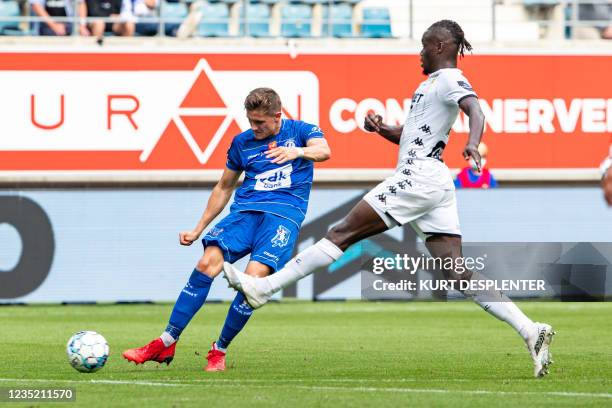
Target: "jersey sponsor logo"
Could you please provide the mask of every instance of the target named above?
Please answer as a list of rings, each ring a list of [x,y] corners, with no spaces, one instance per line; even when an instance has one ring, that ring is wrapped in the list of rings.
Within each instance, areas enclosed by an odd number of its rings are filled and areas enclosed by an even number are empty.
[[[291,186],[291,174],[293,169],[291,164],[261,173],[255,176],[256,182],[254,189],[260,191],[269,191],[281,188],[286,188]]]
[[[473,93],[473,89],[470,84],[464,81],[457,81],[457,84],[463,88],[469,91],[472,91]]]
[[[283,247],[287,245],[288,244],[291,233],[289,229],[282,225],[279,225],[277,229],[276,234],[271,240],[272,246],[275,247]]]

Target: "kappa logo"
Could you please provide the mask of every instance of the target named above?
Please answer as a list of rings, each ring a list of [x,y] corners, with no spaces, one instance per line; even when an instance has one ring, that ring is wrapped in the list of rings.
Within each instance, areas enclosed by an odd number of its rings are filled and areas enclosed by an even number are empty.
[[[318,79],[314,73],[307,71],[214,71],[205,59],[201,59],[194,69],[192,83],[183,100],[171,119],[200,164],[206,164],[222,142],[251,127],[244,114],[243,105],[244,98],[255,82],[274,88],[280,95],[283,102],[283,117],[318,123],[319,109]],[[140,161],[146,162],[159,145],[167,130],[153,144],[142,151]],[[269,145],[270,150],[276,146],[276,141]]]
[[[473,91],[473,89],[470,84],[464,81],[457,81],[457,84],[463,88],[469,91]]]
[[[275,247],[283,247],[287,245],[288,244],[291,233],[291,231],[282,225],[279,225],[277,229],[276,234],[271,240],[272,246]]]

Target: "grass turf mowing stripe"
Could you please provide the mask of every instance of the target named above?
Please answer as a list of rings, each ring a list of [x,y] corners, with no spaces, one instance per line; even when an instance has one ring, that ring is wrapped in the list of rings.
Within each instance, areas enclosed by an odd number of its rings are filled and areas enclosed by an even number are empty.
[[[542,395],[562,397],[582,398],[612,398],[612,393],[590,393],[568,392],[519,392],[507,391],[473,390],[435,389],[404,388],[384,387],[344,387],[291,385],[291,387],[305,390],[332,391],[377,392],[408,393],[445,394],[486,395]],[[200,387],[204,386],[217,387],[233,387],[240,384],[255,388],[276,388],[283,385],[277,383],[269,385],[245,385],[246,381],[242,380],[227,380],[222,382],[214,380],[202,381],[163,382],[149,381],[107,380],[73,380],[51,379],[22,379],[0,378],[0,382],[14,382],[18,383],[27,382],[39,382],[78,384],[132,385],[145,386],[180,387]]]

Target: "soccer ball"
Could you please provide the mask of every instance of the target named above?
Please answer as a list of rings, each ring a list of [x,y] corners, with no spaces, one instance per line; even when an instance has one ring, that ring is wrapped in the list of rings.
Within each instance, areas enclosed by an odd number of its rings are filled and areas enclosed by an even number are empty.
[[[91,331],[80,331],[72,336],[67,343],[67,354],[70,365],[77,370],[81,372],[91,373],[100,370],[106,363],[109,353],[109,347],[105,338],[97,332]]]

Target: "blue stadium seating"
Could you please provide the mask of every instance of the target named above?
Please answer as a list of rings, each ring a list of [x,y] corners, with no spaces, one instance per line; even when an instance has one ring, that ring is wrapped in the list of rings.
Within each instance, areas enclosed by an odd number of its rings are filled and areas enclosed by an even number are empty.
[[[19,5],[18,5],[17,1],[12,0],[0,1],[0,17],[19,17],[20,15]],[[14,35],[20,33],[19,28],[19,21],[4,21],[0,21],[0,35]]]
[[[311,37],[312,19],[312,10],[311,6],[304,4],[286,4],[282,6],[281,15],[281,35],[284,37]]]
[[[329,36],[329,25],[328,14],[331,18],[331,35],[335,37],[349,37],[353,36],[352,27],[352,7],[346,3],[341,3],[343,4],[331,5],[331,13],[328,6],[323,6],[322,33],[323,36]]]
[[[202,7],[202,18],[198,26],[198,35],[205,37],[224,37],[229,36],[229,8],[227,4],[223,3],[216,3],[212,4],[204,4]]]
[[[160,16],[165,19],[170,23],[181,23],[184,18],[188,15],[188,9],[186,3],[178,3],[163,1],[160,6]]]
[[[248,22],[249,35],[255,37],[266,37],[270,36],[270,7],[266,4],[259,3],[248,4],[248,8],[246,15]],[[242,35],[244,32],[244,26],[245,22],[241,20],[240,29]],[[241,7],[241,19],[244,19],[245,14],[244,7]]]
[[[392,37],[390,16],[388,8],[363,8],[363,20],[361,30],[361,37],[378,38],[388,38]]]
[[[554,6],[559,4],[562,2],[559,0],[523,0],[524,7],[525,6],[529,7],[538,6]]]

